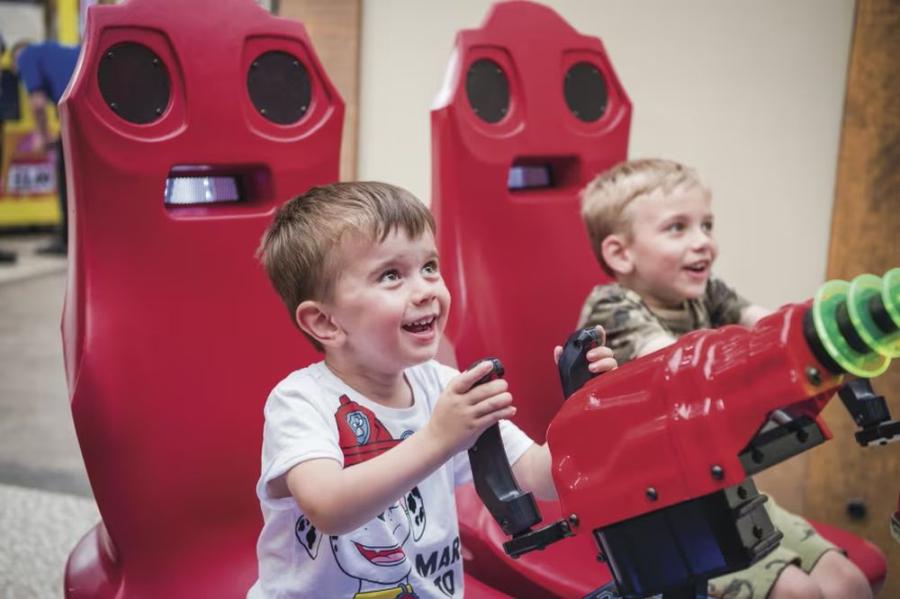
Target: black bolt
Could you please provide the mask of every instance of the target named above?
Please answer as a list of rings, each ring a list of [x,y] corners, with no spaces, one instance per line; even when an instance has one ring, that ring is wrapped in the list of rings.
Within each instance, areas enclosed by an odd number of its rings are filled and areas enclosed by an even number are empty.
[[[740,486],[738,486],[737,490],[737,494],[739,498],[743,500],[744,499],[748,496],[748,492],[744,487]]]
[[[763,462],[764,458],[764,453],[757,449],[754,449],[751,454],[751,458],[754,462],[758,464]]]
[[[762,528],[758,526],[754,526],[752,530],[752,532],[753,536],[757,539],[761,539],[763,534],[763,532]]]
[[[605,563],[607,560],[605,554],[601,552],[599,552],[596,557],[597,562]]]
[[[846,512],[849,517],[854,520],[860,520],[866,517],[867,513],[867,507],[863,499],[859,498],[855,498],[848,501],[846,505]]]
[[[655,488],[651,487],[648,487],[645,492],[646,497],[651,501],[656,501],[658,498],[658,494]]]
[[[806,431],[801,429],[796,432],[796,438],[798,442],[802,444],[806,442],[807,441],[809,437],[809,433]]]
[[[711,469],[711,473],[712,477],[716,480],[722,480],[724,477],[724,471],[722,467],[718,465],[714,465]]]
[[[821,384],[822,380],[819,372],[815,367],[809,366],[805,368],[805,372],[807,379],[812,385],[817,386]]]

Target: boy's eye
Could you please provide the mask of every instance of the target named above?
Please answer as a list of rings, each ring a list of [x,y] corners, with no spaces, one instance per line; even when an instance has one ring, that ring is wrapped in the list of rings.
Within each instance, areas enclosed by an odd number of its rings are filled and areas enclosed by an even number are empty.
[[[423,267],[423,271],[427,274],[435,274],[439,271],[438,264],[436,260],[429,260]]]
[[[711,233],[713,229],[713,221],[707,221],[702,224],[702,226],[703,230],[708,233]]]
[[[381,282],[387,282],[396,281],[400,279],[400,273],[395,269],[391,269],[384,272],[379,276],[378,281]]]
[[[685,225],[681,222],[673,222],[668,225],[665,229],[665,231],[670,232],[681,232],[685,230]]]

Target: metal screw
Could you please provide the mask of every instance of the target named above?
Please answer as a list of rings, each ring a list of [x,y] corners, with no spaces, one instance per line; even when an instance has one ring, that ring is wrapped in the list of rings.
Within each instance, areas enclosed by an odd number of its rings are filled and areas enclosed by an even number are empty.
[[[817,386],[821,384],[822,382],[821,376],[818,370],[811,366],[807,366],[805,372],[807,379],[812,385]]]
[[[262,108],[261,107],[260,112],[264,116],[267,112],[266,108]]]
[[[718,465],[714,465],[711,469],[711,473],[712,477],[716,480],[722,480],[724,476],[724,471],[722,467]]]
[[[255,69],[259,67],[258,61],[254,61],[251,65],[251,68]]]
[[[579,523],[579,519],[577,515],[575,514],[570,514],[568,518],[568,521],[572,527],[577,527]]]
[[[118,104],[115,102],[111,102],[109,105],[112,110],[114,111],[118,111]]]
[[[157,115],[161,115],[163,111],[163,109],[159,107],[158,106],[155,110],[155,112]]]
[[[114,54],[112,51],[108,51],[105,56],[106,59],[110,59],[114,58]]]
[[[154,58],[152,61],[152,65],[155,67],[158,67],[160,63],[159,59],[158,58]]]
[[[645,492],[646,497],[651,501],[656,501],[658,498],[658,494],[655,488],[651,487],[648,487]]]

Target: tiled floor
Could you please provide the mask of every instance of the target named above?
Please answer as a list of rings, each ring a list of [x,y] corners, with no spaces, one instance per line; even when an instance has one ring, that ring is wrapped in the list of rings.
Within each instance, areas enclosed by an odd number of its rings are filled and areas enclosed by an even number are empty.
[[[0,263],[0,596],[5,599],[61,597],[63,569],[67,555],[79,538],[99,520],[83,466],[69,410],[61,350],[60,323],[67,264],[65,258],[38,255],[34,250],[48,242],[48,235],[0,235],[0,249],[17,251],[18,259],[14,264]]]

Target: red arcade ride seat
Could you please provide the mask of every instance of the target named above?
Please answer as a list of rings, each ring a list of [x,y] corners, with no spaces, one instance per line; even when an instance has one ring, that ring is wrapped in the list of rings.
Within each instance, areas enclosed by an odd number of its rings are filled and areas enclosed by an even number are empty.
[[[292,369],[320,358],[294,329],[253,254],[276,205],[311,186],[337,181],[343,102],[325,74],[300,23],[274,18],[250,0],[132,0],[119,6],[91,6],[88,12],[86,43],[62,109],[71,195],[70,271],[63,320],[64,354],[74,422],[102,522],[85,536],[69,557],[64,584],[68,597],[242,597],[257,575],[255,543],[262,523],[254,489],[259,470],[263,404],[272,385]]]
[[[595,174],[626,158],[631,106],[599,39],[579,34],[548,7],[517,0],[493,5],[481,28],[459,32],[444,85],[432,113],[432,208],[436,216],[443,273],[455,301],[446,333],[461,366],[490,354],[502,360],[519,409],[515,422],[537,441],[543,441],[548,423],[564,401],[550,351],[571,333],[580,306],[591,287],[606,279],[593,256],[579,216],[578,192]],[[597,549],[585,534],[511,561],[501,547],[507,539],[470,486],[457,493],[462,541],[473,556],[465,565],[470,573],[518,597],[582,596],[610,579],[605,567],[594,559]],[[843,532],[837,539],[830,527],[821,527],[825,535],[839,542],[874,584],[885,577],[884,559],[872,544]],[[545,524],[560,518],[558,505],[540,504]]]

